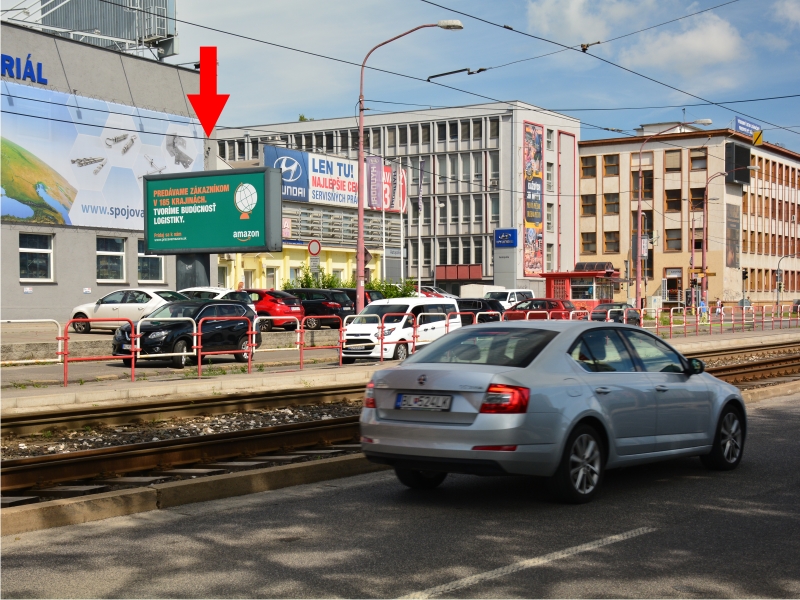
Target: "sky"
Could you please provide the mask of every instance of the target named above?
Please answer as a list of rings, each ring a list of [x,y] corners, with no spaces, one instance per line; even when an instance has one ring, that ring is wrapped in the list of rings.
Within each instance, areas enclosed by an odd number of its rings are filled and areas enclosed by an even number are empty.
[[[425,28],[373,52],[368,65],[421,79],[417,80],[368,69],[365,78],[365,97],[372,112],[412,110],[422,106],[463,106],[487,101],[484,97],[500,100],[520,100],[581,119],[583,140],[617,135],[599,128],[617,128],[630,132],[643,123],[674,121],[688,120],[711,118],[715,127],[727,127],[737,114],[762,124],[766,140],[800,152],[800,97],[718,106],[696,106],[704,101],[723,102],[800,94],[800,0],[737,0],[704,13],[616,40],[610,39],[728,2],[724,0],[432,0],[443,7],[417,0],[270,0],[226,2],[215,0],[178,0],[180,54],[167,62],[182,63],[197,61],[201,44],[218,46],[219,92],[232,95],[220,119],[220,126],[240,126],[296,121],[300,114],[316,119],[354,115],[358,97],[359,67],[257,42],[262,40],[359,64],[372,46],[421,24],[457,18],[465,24],[462,32]],[[569,46],[600,41],[585,53],[570,50],[530,60],[523,60],[560,50],[560,46],[448,11],[448,7],[516,30]],[[489,70],[475,75],[457,74],[434,80],[463,92],[423,81],[427,76],[464,68]],[[254,38],[250,40],[198,27],[192,23]],[[637,110],[633,107],[676,106]]]

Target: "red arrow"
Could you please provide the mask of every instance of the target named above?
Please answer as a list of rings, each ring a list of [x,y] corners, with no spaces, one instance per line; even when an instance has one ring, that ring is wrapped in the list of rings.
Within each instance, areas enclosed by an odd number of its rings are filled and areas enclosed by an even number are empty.
[[[200,47],[200,94],[187,94],[187,95],[207,136],[210,136],[229,97],[229,94],[217,94],[217,47]]]

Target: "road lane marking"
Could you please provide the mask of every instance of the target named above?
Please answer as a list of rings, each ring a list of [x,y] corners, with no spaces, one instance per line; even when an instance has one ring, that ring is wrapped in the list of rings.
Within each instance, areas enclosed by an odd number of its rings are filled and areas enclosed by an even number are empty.
[[[643,527],[623,533],[537,557],[517,562],[507,566],[474,575],[445,584],[400,597],[404,599],[426,599],[450,592],[527,569],[544,565],[557,560],[599,548],[656,531],[655,528]]]

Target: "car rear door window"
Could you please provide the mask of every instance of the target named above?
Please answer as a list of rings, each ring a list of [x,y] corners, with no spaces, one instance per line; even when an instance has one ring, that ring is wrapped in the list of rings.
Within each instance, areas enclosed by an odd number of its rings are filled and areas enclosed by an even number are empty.
[[[642,362],[646,372],[659,372],[680,373],[684,373],[684,366],[678,354],[660,341],[646,334],[638,332],[625,330],[623,334],[630,343],[634,350]]]
[[[571,353],[578,363],[588,371],[599,372],[632,372],[636,371],[633,361],[624,343],[617,332],[612,329],[599,329],[585,333]],[[579,359],[573,354],[577,351]]]
[[[123,302],[126,292],[122,291],[118,291],[110,294],[102,299],[101,304],[119,304]]]
[[[218,315],[226,317],[234,317],[243,316],[245,311],[243,307],[236,305],[218,305]]]
[[[145,304],[149,302],[151,298],[147,293],[140,291],[129,291],[124,302],[128,303],[141,304]]]

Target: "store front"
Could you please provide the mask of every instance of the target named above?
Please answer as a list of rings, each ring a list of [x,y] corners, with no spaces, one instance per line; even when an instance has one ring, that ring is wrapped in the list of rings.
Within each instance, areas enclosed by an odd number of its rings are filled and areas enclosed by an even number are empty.
[[[544,273],[540,275],[546,280],[546,297],[551,298],[571,300],[578,310],[591,310],[599,304],[613,301],[615,286],[619,286],[619,271],[610,263],[577,263],[574,271]]]

